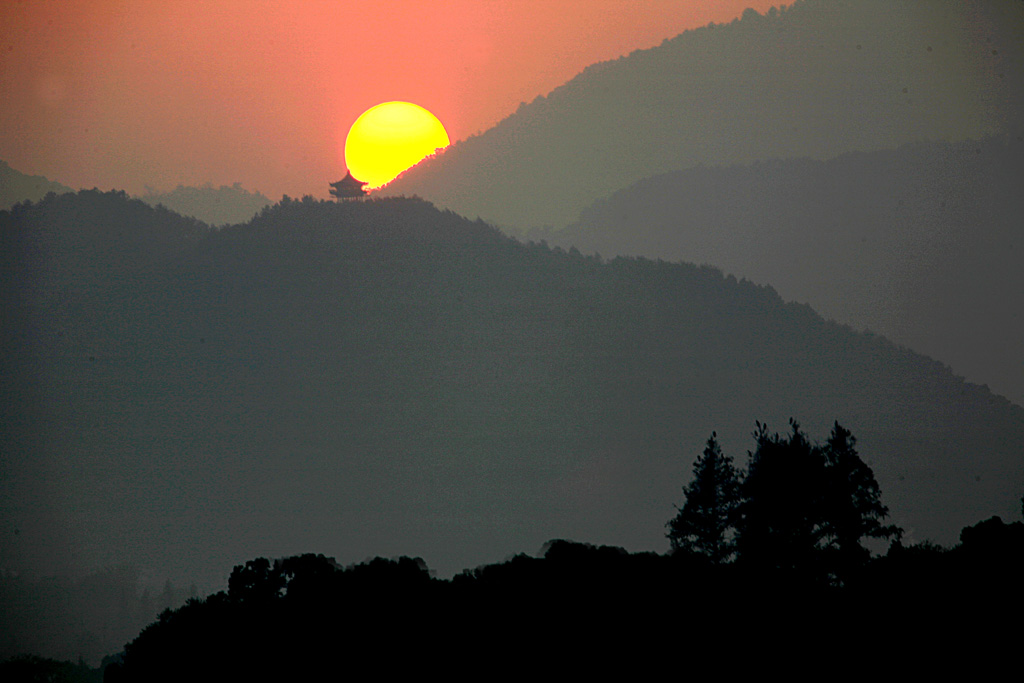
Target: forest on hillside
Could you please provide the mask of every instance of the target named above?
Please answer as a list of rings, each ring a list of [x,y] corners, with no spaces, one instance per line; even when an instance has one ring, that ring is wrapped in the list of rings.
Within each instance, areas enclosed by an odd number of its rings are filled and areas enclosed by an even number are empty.
[[[43,626],[69,659],[83,646],[83,626],[117,624],[92,635],[90,662],[114,649],[156,609],[162,585],[173,598],[217,592],[228,568],[256,555],[281,559],[312,549],[351,561],[369,557],[419,556],[444,577],[559,538],[573,538],[637,553],[667,549],[664,524],[679,496],[679,480],[714,428],[723,453],[743,453],[754,420],[778,426],[795,414],[809,434],[826,434],[837,418],[854,433],[907,546],[956,543],[958,530],[990,517],[1015,518],[1024,484],[1018,444],[1024,441],[1024,410],[957,376],[940,363],[880,338],[825,321],[807,306],[787,303],[770,288],[731,278],[713,267],[630,258],[605,259],[509,238],[482,221],[470,221],[415,198],[334,202],[285,198],[246,223],[216,228],[116,192],[82,191],[0,211],[0,301],[4,314],[0,427],[7,452],[2,516],[10,526],[0,540],[10,595],[64,599],[89,581],[53,583],[31,577],[88,576],[103,567],[133,567],[151,582],[145,610],[128,582],[123,596],[93,607],[95,614]]]
[[[47,680],[55,683],[177,681],[199,672],[222,679],[255,681],[320,677],[343,666],[350,674],[380,672],[417,674],[442,659],[451,673],[471,673],[505,660],[516,668],[536,663],[588,672],[607,666],[607,648],[637,656],[675,650],[682,656],[726,657],[741,643],[748,657],[732,665],[737,672],[756,672],[762,665],[755,657],[771,657],[800,640],[805,664],[827,666],[863,651],[862,640],[870,634],[874,649],[929,649],[944,644],[995,654],[992,664],[1006,658],[1015,629],[997,616],[1024,606],[1024,521],[1006,523],[997,516],[962,529],[958,545],[947,549],[932,543],[903,545],[871,471],[857,453],[855,437],[837,423],[824,443],[812,442],[795,421],[783,437],[758,423],[746,467],[736,469],[711,435],[684,489],[684,503],[666,526],[673,550],[661,554],[562,540],[547,541],[537,557],[522,554],[439,580],[420,557],[378,558],[346,566],[322,554],[253,559],[234,567],[225,590],[166,610],[96,668],[21,655],[0,663],[0,673],[11,680]],[[885,553],[872,555],[864,544],[873,538],[890,540]]]

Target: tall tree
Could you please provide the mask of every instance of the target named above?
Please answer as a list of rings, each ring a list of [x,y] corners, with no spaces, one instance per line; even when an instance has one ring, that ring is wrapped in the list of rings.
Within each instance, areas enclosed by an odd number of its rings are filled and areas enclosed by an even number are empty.
[[[855,448],[856,442],[850,431],[835,422],[827,442],[821,449],[826,462],[827,486],[821,544],[835,555],[835,561],[831,563],[841,573],[862,565],[870,558],[870,552],[862,543],[863,538],[899,538],[902,532],[897,526],[884,524],[889,509],[881,502],[880,488],[871,470],[859,456]]]
[[[787,438],[769,433],[766,426],[758,422],[754,436],[756,443],[741,490],[742,498],[737,538],[738,559],[763,567],[786,570],[834,581],[843,579],[849,572],[869,559],[869,552],[862,544],[863,539],[899,537],[900,529],[883,523],[889,511],[881,502],[880,489],[871,470],[858,456],[852,434],[836,422],[826,445],[821,446],[811,443],[801,431],[798,422],[790,419],[791,433]]]
[[[733,556],[734,529],[739,502],[739,478],[731,458],[723,455],[717,442],[717,435],[713,431],[702,454],[693,465],[693,480],[684,489],[686,501],[675,517],[667,523],[669,539],[672,549],[696,553],[706,556],[714,563],[723,563]]]
[[[741,487],[742,500],[737,538],[737,552],[740,560],[767,568],[794,570],[811,569],[815,563],[823,516],[824,462],[795,421],[790,420],[791,434],[786,438],[768,432],[767,426],[757,422],[754,434],[756,448],[750,455],[747,474]]]

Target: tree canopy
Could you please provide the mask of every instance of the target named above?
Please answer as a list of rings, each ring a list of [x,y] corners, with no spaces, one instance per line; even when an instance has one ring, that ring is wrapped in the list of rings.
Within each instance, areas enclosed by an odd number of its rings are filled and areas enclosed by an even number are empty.
[[[862,544],[865,539],[899,538],[901,529],[885,523],[889,510],[882,504],[880,488],[869,466],[858,456],[854,435],[836,421],[825,444],[812,443],[795,420],[790,420],[791,433],[785,437],[769,432],[767,425],[757,422],[753,435],[756,445],[745,472],[736,470],[730,458],[722,454],[714,431],[701,455],[694,464],[692,481],[684,487],[685,503],[666,525],[672,550],[704,556],[717,565],[735,559],[749,567],[767,570],[781,570],[840,583],[870,559],[870,551]]]
[[[840,580],[870,557],[869,551],[861,544],[865,538],[898,538],[901,532],[897,527],[883,524],[889,510],[881,503],[881,493],[872,471],[858,456],[852,434],[836,422],[825,445],[813,444],[801,430],[798,423],[790,419],[791,434],[787,437],[769,433],[767,426],[757,422],[754,434],[756,449],[751,453],[747,471],[740,488],[742,497],[736,543],[738,559],[763,567]]]

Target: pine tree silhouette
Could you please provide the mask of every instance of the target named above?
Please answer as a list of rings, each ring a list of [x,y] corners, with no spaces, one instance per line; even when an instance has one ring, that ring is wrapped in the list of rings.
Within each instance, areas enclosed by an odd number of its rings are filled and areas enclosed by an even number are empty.
[[[737,513],[740,500],[738,475],[731,458],[723,455],[717,442],[717,435],[713,431],[702,454],[694,464],[692,481],[684,488],[686,499],[683,507],[678,509],[678,514],[666,525],[669,529],[667,535],[674,551],[680,550],[706,556],[714,563],[721,563],[731,559],[734,549],[733,532],[737,519]]]

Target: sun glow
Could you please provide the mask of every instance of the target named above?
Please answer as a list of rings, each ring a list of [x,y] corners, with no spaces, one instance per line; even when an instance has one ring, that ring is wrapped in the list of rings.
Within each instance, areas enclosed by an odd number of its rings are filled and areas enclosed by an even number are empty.
[[[378,188],[393,180],[397,175],[438,150],[447,147],[450,143],[448,135],[440,121],[430,112],[422,107],[408,102],[394,101],[376,105],[360,115],[350,128],[344,147],[345,162],[352,176],[367,183],[371,189]]]

